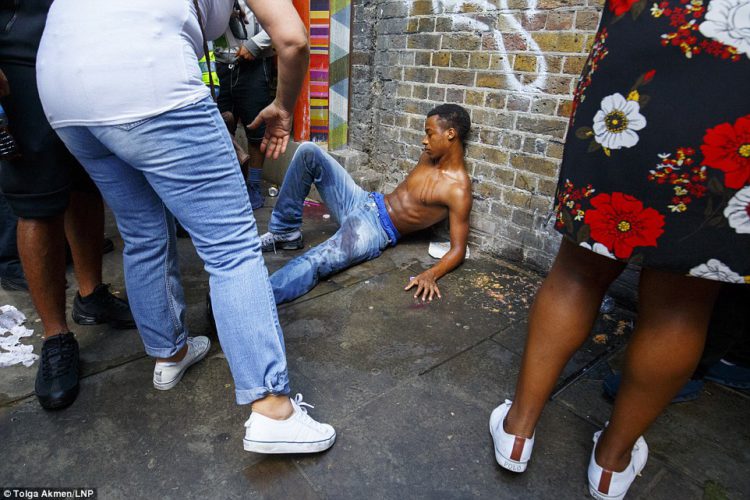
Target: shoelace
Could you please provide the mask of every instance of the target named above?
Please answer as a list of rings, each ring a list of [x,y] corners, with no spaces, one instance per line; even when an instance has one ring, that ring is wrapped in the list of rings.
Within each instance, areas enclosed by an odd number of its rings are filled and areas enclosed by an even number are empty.
[[[76,350],[75,343],[67,340],[63,340],[62,335],[58,335],[46,341],[42,353],[42,375],[45,380],[50,380],[54,378],[68,374],[72,368],[72,360]]]
[[[301,393],[297,393],[294,399],[293,400],[294,402],[299,408],[303,413],[307,414],[307,410],[305,407],[313,408],[314,410],[314,406],[308,403],[303,401],[303,396]]]
[[[302,420],[308,425],[318,430],[321,430],[322,425],[311,417],[307,412],[307,407],[314,408],[314,406],[310,404],[303,401],[303,395],[298,392],[292,401],[296,408],[300,410]]]
[[[276,241],[274,235],[269,232],[262,235],[261,236],[261,244],[263,248],[269,244],[273,245],[273,251],[275,255],[276,253],[276,244],[275,246]]]

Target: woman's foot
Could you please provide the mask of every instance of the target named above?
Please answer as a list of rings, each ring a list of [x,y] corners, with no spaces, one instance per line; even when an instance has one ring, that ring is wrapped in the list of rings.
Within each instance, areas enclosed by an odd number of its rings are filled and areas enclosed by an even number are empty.
[[[639,437],[632,450],[630,463],[622,471],[618,472],[605,469],[598,465],[596,459],[596,446],[602,431],[597,431],[593,438],[594,444],[588,469],[589,490],[592,497],[602,500],[620,500],[624,498],[630,486],[645,466],[648,456],[648,447],[643,437]]]
[[[526,470],[528,462],[530,458],[534,443],[534,435],[530,438],[526,438],[507,433],[504,425],[507,414],[511,407],[512,403],[510,400],[505,400],[505,402],[493,410],[489,423],[490,430],[493,440],[496,460],[501,467],[514,472],[522,472]]]

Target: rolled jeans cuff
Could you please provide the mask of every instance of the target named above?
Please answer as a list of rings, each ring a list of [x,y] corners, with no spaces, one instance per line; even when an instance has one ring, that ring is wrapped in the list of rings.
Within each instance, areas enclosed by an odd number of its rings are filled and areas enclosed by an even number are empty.
[[[276,383],[268,386],[270,387],[257,387],[243,390],[237,389],[236,391],[236,401],[238,405],[250,404],[269,395],[286,395],[290,393],[290,389],[287,374],[277,377]]]
[[[185,346],[187,338],[187,334],[184,332],[178,336],[175,341],[174,347],[151,347],[144,344],[145,350],[148,355],[152,357],[159,358],[168,358],[174,356],[178,352]]]

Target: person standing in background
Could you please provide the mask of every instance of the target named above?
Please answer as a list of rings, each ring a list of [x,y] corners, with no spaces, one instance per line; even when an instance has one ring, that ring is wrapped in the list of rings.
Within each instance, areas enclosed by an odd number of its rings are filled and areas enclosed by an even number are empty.
[[[73,321],[85,325],[107,323],[116,328],[133,328],[134,324],[127,302],[114,296],[102,281],[102,239],[104,228],[104,215],[101,195],[87,174],[54,132],[44,114],[37,90],[35,66],[38,48],[52,0],[25,0],[21,2],[0,2],[0,101],[8,117],[8,130],[18,146],[14,158],[6,158],[0,171],[0,187],[14,215],[18,218],[17,233],[18,251],[35,309],[41,319],[44,339],[34,391],[40,403],[45,409],[61,409],[71,404],[77,396],[79,387],[78,344],[67,323],[65,306],[66,238],[69,243],[79,290],[73,302]],[[71,81],[69,68],[61,68],[58,79]]]
[[[274,54],[271,39],[258,23],[255,15],[244,2],[235,1],[235,12],[230,20],[229,29],[218,39],[213,42],[216,59],[216,72],[219,78],[220,92],[216,101],[231,135],[235,134],[238,120],[244,125],[248,146],[247,157],[239,159],[248,182],[248,189],[251,205],[254,210],[261,208],[264,203],[264,197],[261,191],[263,156],[259,147],[266,130],[263,125],[251,130],[246,128],[265,107],[272,101],[270,83],[273,69],[271,58]]]

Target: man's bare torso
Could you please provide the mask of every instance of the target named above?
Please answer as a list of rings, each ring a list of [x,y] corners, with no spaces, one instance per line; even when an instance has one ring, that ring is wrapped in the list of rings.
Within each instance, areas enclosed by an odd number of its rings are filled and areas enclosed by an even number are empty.
[[[393,224],[402,236],[428,227],[448,217],[448,201],[452,190],[459,189],[470,190],[471,182],[462,162],[455,164],[438,166],[433,164],[427,155],[423,154],[416,166],[402,183],[398,185],[394,191],[389,194],[385,195],[385,203]]]

